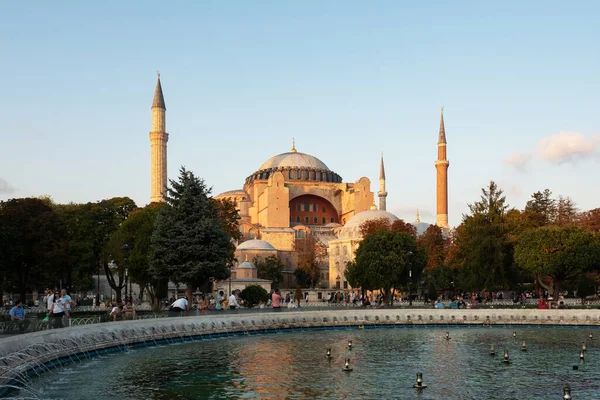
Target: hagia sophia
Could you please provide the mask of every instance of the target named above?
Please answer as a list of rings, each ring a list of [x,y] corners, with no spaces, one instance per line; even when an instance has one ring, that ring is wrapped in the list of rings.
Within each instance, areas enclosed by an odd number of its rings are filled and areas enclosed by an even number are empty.
[[[326,256],[322,257],[319,287],[329,289],[350,289],[344,277],[346,263],[354,258],[354,254],[362,238],[360,231],[361,224],[368,220],[385,218],[392,222],[399,218],[386,210],[387,193],[383,155],[380,161],[379,190],[377,194],[379,207],[375,206],[375,194],[371,189],[371,181],[366,177],[361,177],[351,182],[346,182],[317,157],[297,151],[293,140],[290,150],[272,157],[264,162],[244,180],[242,188],[228,191],[215,196],[216,199],[232,199],[236,204],[240,215],[239,225],[242,238],[237,245],[236,256],[239,263],[232,271],[231,280],[237,289],[253,282],[270,288],[270,282],[256,278],[256,270],[251,261],[255,259],[276,255],[285,266],[283,287],[295,287],[293,271],[298,267],[297,241],[312,235]],[[159,74],[152,105],[151,158],[151,202],[162,201],[167,185],[167,144],[169,135],[166,130],[166,108]],[[437,146],[439,155],[434,163],[437,172],[436,201],[436,223],[443,231],[448,232],[448,166],[445,130],[442,108]],[[414,224],[419,234],[430,225],[419,221],[418,213]]]

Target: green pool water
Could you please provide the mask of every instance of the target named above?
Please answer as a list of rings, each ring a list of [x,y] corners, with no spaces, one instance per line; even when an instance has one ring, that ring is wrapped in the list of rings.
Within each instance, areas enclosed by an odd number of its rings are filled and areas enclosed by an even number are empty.
[[[57,368],[34,380],[31,390],[44,399],[234,399],[242,398],[305,399],[499,399],[562,399],[563,387],[570,386],[573,399],[600,399],[600,345],[588,339],[589,328],[510,328],[449,328],[426,327],[401,329],[391,328],[290,332],[260,335],[229,337],[143,348],[101,356]],[[417,372],[422,372],[427,388],[422,391],[413,389]],[[579,356],[582,342],[586,342],[585,362],[580,362]],[[349,357],[353,372],[342,371],[345,358]],[[501,363],[504,349],[509,350],[510,364]],[[496,345],[497,357],[489,356],[490,344]],[[333,359],[329,362],[326,357],[327,348],[331,348]],[[520,350],[523,339],[528,347],[526,353]],[[348,350],[348,340],[353,341],[353,350]],[[445,340],[446,331],[450,333],[451,340]]]

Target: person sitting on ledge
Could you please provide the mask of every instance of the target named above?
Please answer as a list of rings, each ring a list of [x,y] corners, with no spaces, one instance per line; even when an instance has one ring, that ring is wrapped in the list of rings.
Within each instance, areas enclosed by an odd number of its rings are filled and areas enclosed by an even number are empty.
[[[538,309],[548,309],[548,306],[544,298],[543,297],[539,297],[541,298],[538,301]]]
[[[113,321],[116,321],[117,318],[120,313],[120,310],[116,302],[113,302],[112,307],[112,309],[110,313],[110,319],[111,317]]]
[[[9,313],[12,322],[18,325],[19,329],[22,333],[27,329],[28,325],[27,321],[25,319],[25,311],[23,307],[22,301],[19,299],[12,308]]]

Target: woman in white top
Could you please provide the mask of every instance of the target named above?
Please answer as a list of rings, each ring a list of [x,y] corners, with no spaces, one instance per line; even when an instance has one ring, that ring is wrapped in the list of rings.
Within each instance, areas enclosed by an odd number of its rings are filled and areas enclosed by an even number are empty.
[[[54,301],[51,308],[50,313],[54,321],[54,329],[63,327],[62,319],[65,314],[65,308],[64,301],[60,297],[60,293],[54,293]]]

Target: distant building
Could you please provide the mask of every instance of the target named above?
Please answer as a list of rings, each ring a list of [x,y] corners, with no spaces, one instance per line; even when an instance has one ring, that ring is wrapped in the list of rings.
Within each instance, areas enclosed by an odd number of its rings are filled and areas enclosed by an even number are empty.
[[[375,205],[370,179],[361,177],[352,182],[346,182],[317,157],[297,151],[293,139],[291,149],[268,159],[246,178],[241,189],[232,190],[216,195],[215,199],[229,199],[235,202],[239,210],[241,239],[236,251],[237,260],[253,260],[275,255],[282,261],[285,270],[283,287],[294,287],[293,273],[298,265],[298,243],[310,234],[314,237],[326,256],[321,259],[320,287],[337,288],[348,288],[344,275],[346,262],[353,259],[356,248],[361,239],[359,229],[361,223],[371,218],[387,218],[393,222],[399,218],[386,211],[387,190],[383,155],[380,162],[379,190],[377,194],[379,201],[379,210]],[[167,183],[167,154],[166,109],[159,75],[152,106],[151,157],[151,201],[163,201]],[[437,171],[437,225],[445,230],[449,230],[448,221],[447,171],[449,163],[446,157],[446,141],[444,123],[442,112],[438,140],[438,159],[435,163]],[[242,263],[231,271],[237,280]],[[425,228],[417,217],[416,228],[420,232]],[[243,269],[250,269],[247,263]]]

